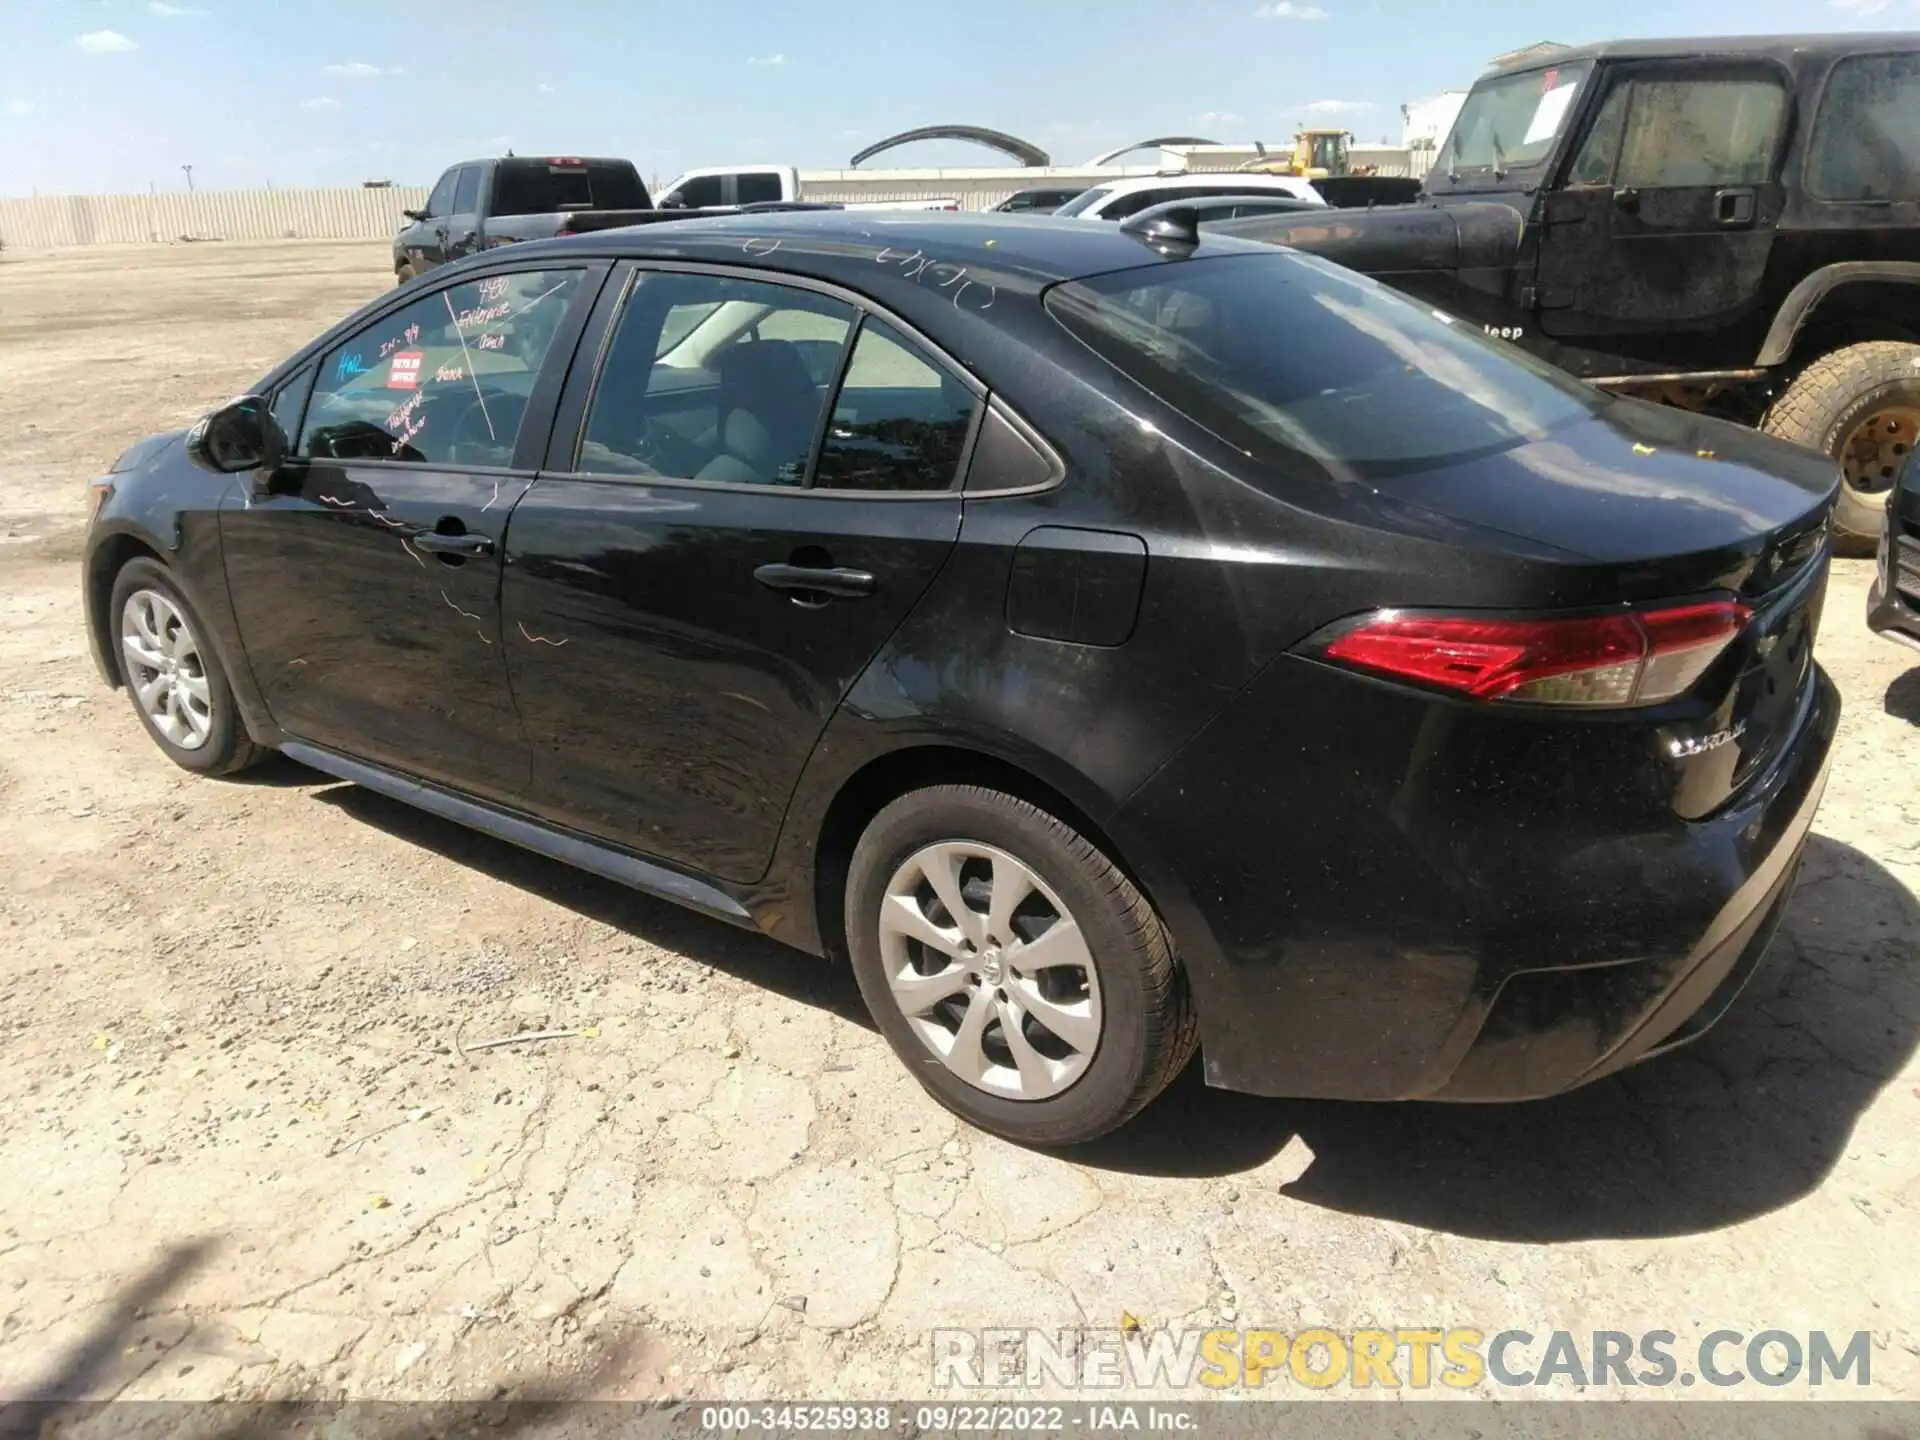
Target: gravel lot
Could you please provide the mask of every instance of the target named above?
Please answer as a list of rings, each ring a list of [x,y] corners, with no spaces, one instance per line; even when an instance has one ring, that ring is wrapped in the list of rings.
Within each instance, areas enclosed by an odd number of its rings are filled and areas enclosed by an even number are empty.
[[[1206,1091],[1191,1071],[1141,1122],[1070,1158],[1030,1153],[961,1128],[907,1079],[865,1020],[846,974],[279,761],[240,783],[196,780],[168,765],[86,659],[77,583],[84,484],[135,437],[188,420],[388,283],[384,246],[283,243],[12,255],[0,268],[0,844],[0,1397],[63,1392],[155,1398],[315,1394],[355,1397],[925,1395],[933,1326],[1180,1324],[1666,1329],[1873,1332],[1873,1396],[1920,1398],[1920,904],[1920,658],[1873,639],[1860,621],[1871,566],[1837,565],[1820,648],[1849,705],[1825,807],[1774,959],[1727,1021],[1699,1046],[1554,1103],[1474,1109],[1259,1101]],[[570,1038],[461,1054],[458,1045],[549,1027]]]

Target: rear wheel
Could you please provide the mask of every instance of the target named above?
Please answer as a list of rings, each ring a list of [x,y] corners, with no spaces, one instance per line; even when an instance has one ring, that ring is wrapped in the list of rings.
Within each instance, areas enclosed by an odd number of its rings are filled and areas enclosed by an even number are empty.
[[[239,718],[226,675],[198,617],[162,566],[148,559],[134,559],[119,572],[111,594],[112,640],[124,683],[143,727],[168,757],[183,768],[205,774],[230,774],[255,763],[268,752],[251,742]]]
[[[879,812],[854,850],[846,890],[846,928],[853,964],[866,1004],[894,1050],[936,1099],[981,1128],[1030,1144],[1066,1144],[1089,1140],[1122,1124],[1152,1100],[1185,1066],[1197,1046],[1197,1023],[1163,925],[1144,896],[1101,850],[1056,817],[1009,794],[972,786],[941,786],[910,792]]]
[[[1836,529],[1857,548],[1875,543],[1884,525],[1888,494],[1920,435],[1920,345],[1898,342],[1871,342],[1846,347],[1820,358],[1800,373],[1771,408],[1762,425],[1766,432],[1830,456],[1841,466],[1843,483],[1835,513]]]

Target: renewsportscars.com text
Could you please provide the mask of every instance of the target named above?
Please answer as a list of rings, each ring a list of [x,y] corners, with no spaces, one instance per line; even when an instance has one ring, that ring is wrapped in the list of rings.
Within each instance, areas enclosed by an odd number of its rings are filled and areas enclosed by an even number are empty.
[[[936,1329],[932,1334],[932,1383],[935,1389],[967,1391],[1035,1388],[1230,1391],[1285,1386],[1389,1390],[1625,1387],[1870,1386],[1872,1342],[1870,1333],[1714,1330],[1687,1340],[1668,1330],[1637,1332],[1404,1327],[1337,1332],[1323,1327],[1291,1332],[1270,1329],[1142,1330]]]

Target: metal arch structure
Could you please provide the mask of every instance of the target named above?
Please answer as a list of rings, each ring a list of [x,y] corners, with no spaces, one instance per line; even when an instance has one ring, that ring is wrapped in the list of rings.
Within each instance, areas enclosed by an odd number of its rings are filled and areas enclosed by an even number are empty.
[[[1087,162],[1088,169],[1109,165],[1121,157],[1141,150],[1160,149],[1170,146],[1218,146],[1221,142],[1200,137],[1186,136],[1166,136],[1141,141],[1102,154]]]
[[[1037,146],[1011,135],[982,127],[966,125],[934,125],[901,132],[874,143],[850,157],[849,168],[857,168],[865,161],[882,152],[918,141],[942,139],[961,140],[983,145],[1012,157],[1028,168],[1045,168],[1051,164],[1051,157]]]

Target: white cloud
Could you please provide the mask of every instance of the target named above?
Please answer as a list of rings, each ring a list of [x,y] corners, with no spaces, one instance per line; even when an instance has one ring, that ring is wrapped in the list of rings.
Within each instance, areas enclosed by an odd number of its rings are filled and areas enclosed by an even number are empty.
[[[137,48],[136,43],[125,35],[110,29],[104,29],[79,35],[75,43],[82,52],[91,55],[100,55],[119,52],[128,52]]]
[[[165,18],[200,17],[208,13],[203,9],[192,6],[175,5],[163,0],[149,0],[148,9],[151,14]]]
[[[338,108],[340,102],[335,98],[328,96],[318,96],[300,102],[302,108],[313,110],[330,110]]]
[[[1365,102],[1338,100],[1319,100],[1298,107],[1303,114],[1318,116],[1334,116],[1357,113],[1375,108],[1371,102]]]
[[[1197,118],[1197,125],[1204,128],[1213,128],[1233,126],[1243,123],[1245,117],[1235,112],[1215,111],[1201,113]]]
[[[16,98],[8,100],[4,107],[0,107],[0,113],[10,118],[24,118],[34,113],[34,107],[31,101],[23,98]]]
[[[1829,0],[1830,8],[1859,17],[1865,17],[1879,13],[1887,8],[1889,0]]]
[[[322,69],[322,73],[334,77],[352,79],[369,79],[388,74],[403,74],[402,70],[396,68],[390,71],[366,62],[356,61],[326,65]]]
[[[542,81],[537,84],[535,93],[546,94],[554,93],[554,88],[550,83]]]
[[[1276,3],[1263,4],[1256,13],[1257,18],[1286,20],[1317,21],[1329,19],[1329,11],[1314,5],[1297,5],[1288,0],[1276,0]]]
[[[787,62],[784,53],[776,53],[771,55],[758,57],[750,56],[747,60],[748,65],[757,66],[775,67],[782,66]]]

